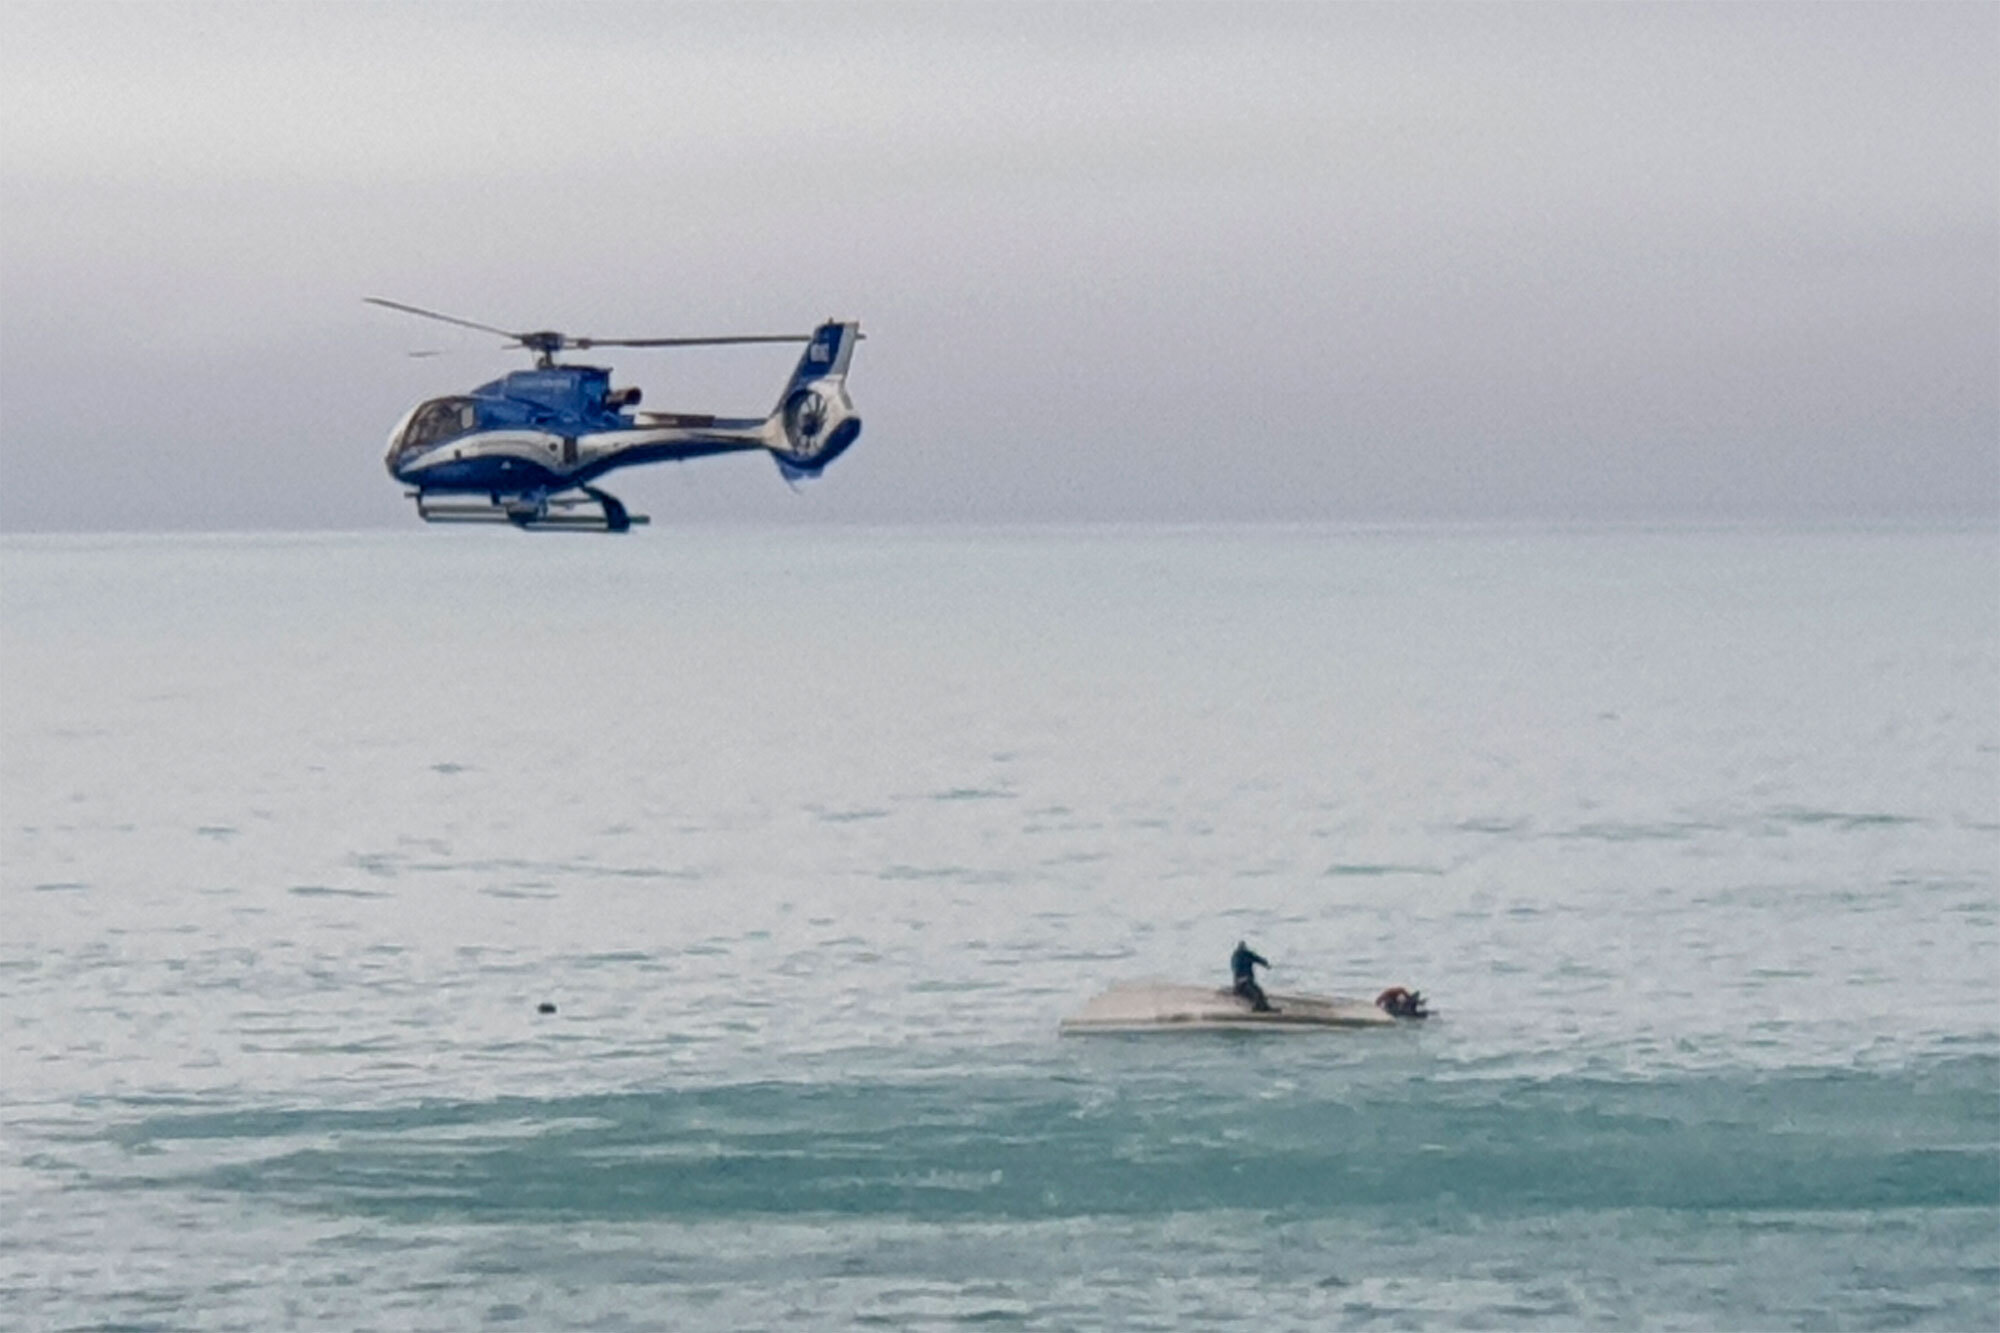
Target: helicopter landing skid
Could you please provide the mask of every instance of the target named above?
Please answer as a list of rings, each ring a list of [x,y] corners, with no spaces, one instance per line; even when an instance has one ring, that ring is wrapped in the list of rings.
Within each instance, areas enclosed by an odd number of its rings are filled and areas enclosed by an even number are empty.
[[[580,494],[479,498],[457,495],[441,497],[422,491],[411,491],[420,518],[429,523],[506,523],[527,531],[556,530],[623,533],[634,526],[651,523],[648,515],[630,513],[618,498],[593,487],[580,486]]]

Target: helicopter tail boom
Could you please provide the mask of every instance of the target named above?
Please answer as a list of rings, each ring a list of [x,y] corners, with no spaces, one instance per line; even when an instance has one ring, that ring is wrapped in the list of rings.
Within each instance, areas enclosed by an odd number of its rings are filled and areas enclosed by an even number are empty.
[[[844,382],[860,334],[858,323],[828,321],[815,331],[770,419],[774,437],[770,447],[779,469],[790,480],[816,477],[855,441],[862,426]]]

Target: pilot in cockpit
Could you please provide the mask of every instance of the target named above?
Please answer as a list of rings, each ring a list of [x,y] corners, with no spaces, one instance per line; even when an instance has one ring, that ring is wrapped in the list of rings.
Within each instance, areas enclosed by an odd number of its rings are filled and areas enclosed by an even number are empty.
[[[475,429],[478,415],[472,403],[461,399],[441,399],[429,403],[417,413],[405,435],[404,446],[409,448],[438,443]]]

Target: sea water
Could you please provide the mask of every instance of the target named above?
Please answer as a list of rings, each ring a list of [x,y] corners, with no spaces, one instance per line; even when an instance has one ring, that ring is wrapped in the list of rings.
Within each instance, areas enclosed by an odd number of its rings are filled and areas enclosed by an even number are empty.
[[[10,1328],[659,1328],[1982,1327],[2000,1315],[2000,551],[1994,532],[1386,530],[652,530],[617,540],[460,530],[309,536],[9,537],[0,551],[0,1324]],[[1238,938],[1274,960],[1269,986],[1366,996],[1394,983],[1424,989],[1438,1017],[1390,1032],[1058,1038],[1057,1022],[1105,985],[1146,977],[1220,984]]]

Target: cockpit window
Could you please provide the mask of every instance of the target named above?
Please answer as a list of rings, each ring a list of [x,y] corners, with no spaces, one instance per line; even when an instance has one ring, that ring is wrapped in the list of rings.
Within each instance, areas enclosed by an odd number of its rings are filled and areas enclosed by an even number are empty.
[[[472,431],[477,426],[477,413],[472,400],[463,398],[435,400],[425,404],[415,412],[399,443],[403,451],[426,448]]]

